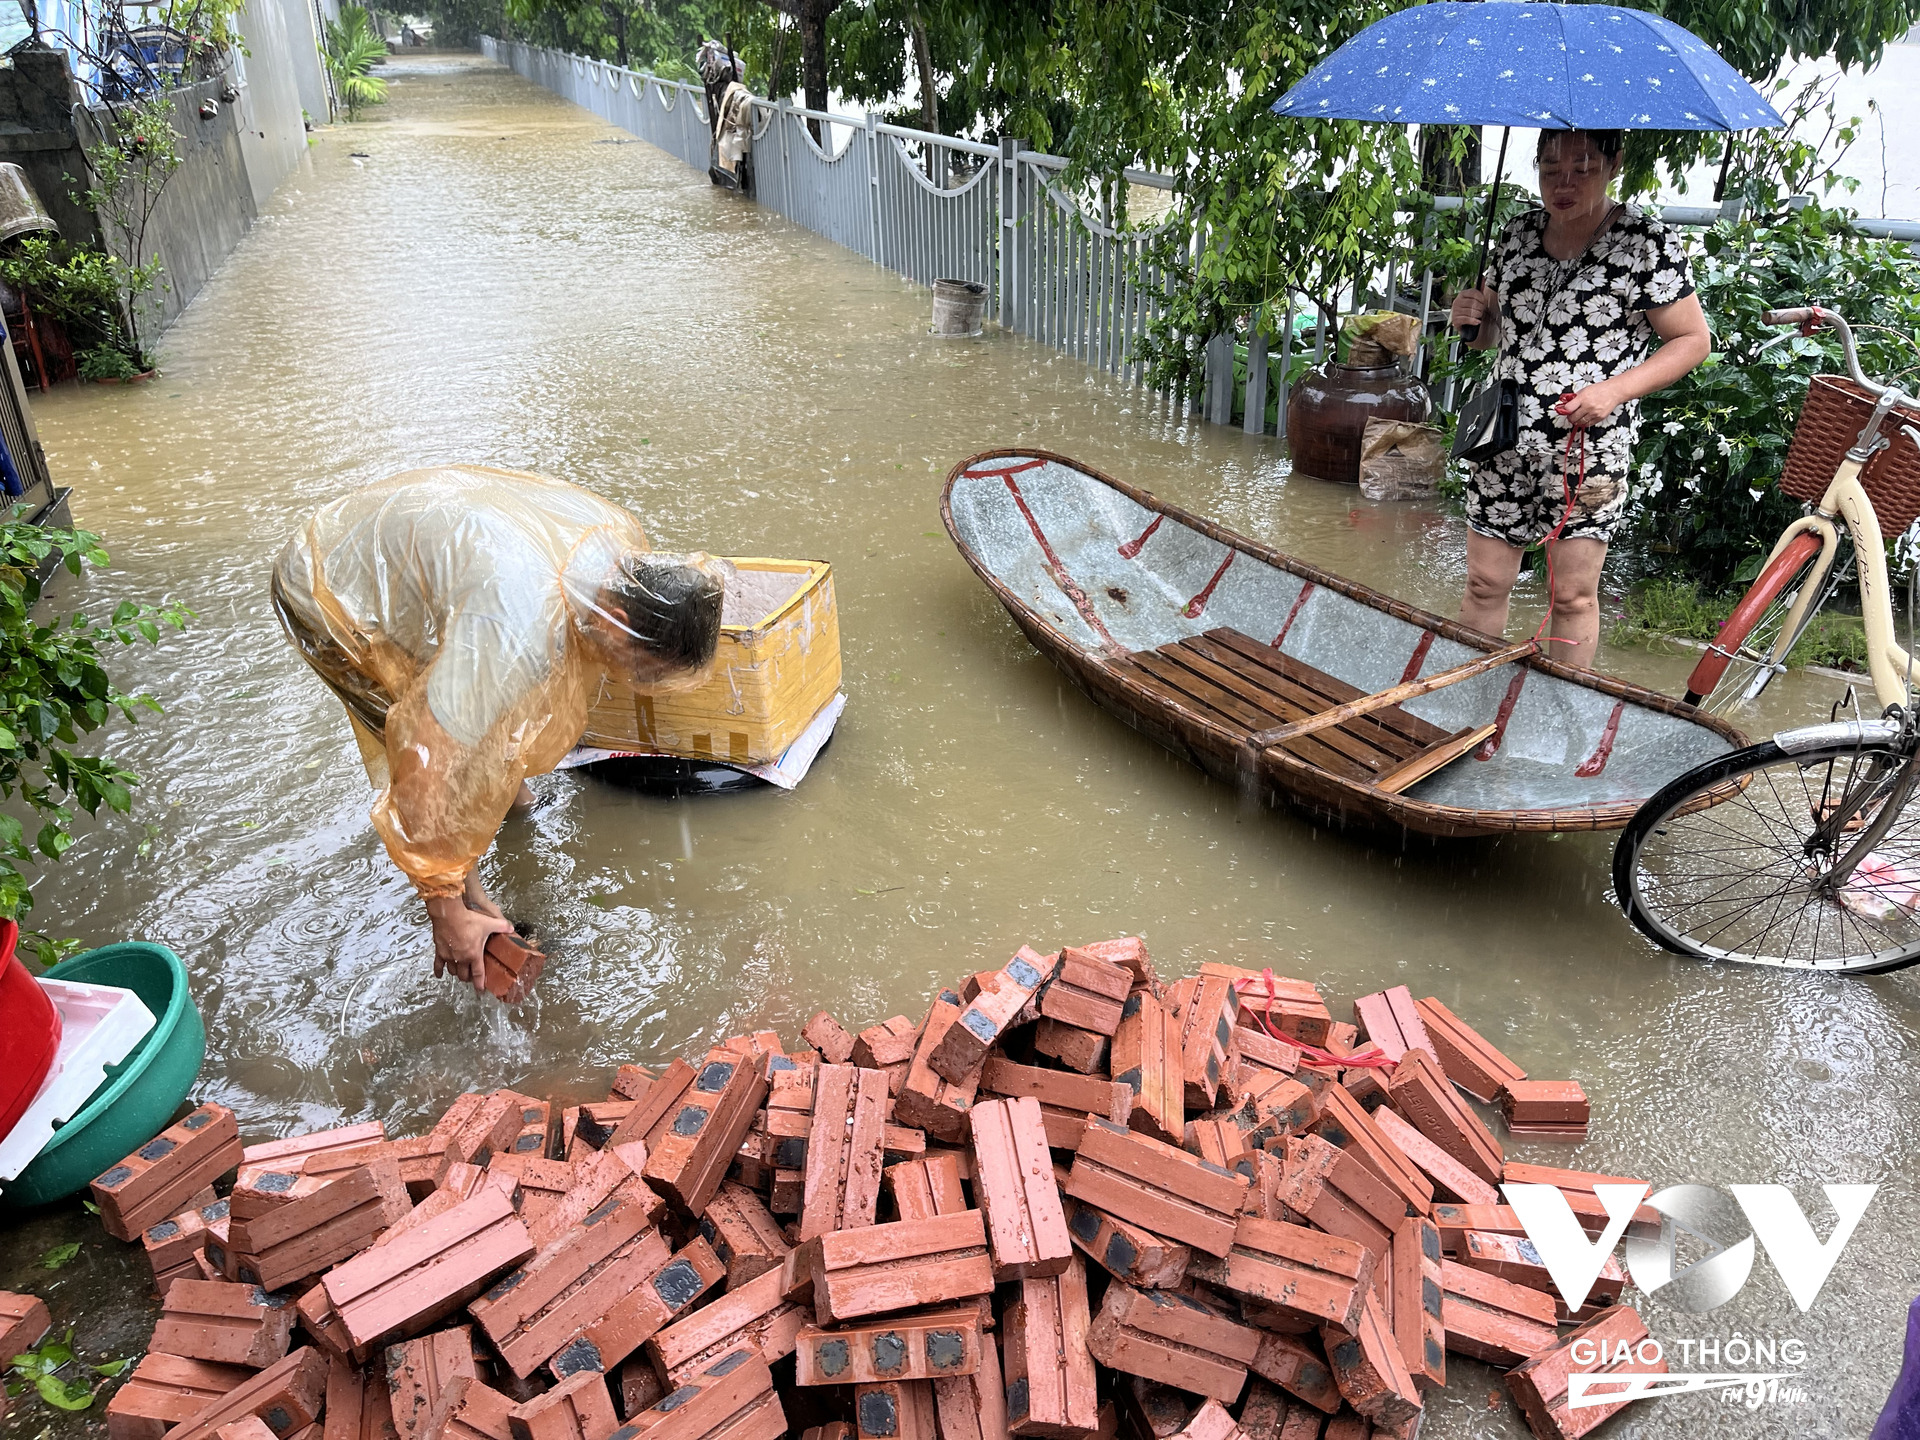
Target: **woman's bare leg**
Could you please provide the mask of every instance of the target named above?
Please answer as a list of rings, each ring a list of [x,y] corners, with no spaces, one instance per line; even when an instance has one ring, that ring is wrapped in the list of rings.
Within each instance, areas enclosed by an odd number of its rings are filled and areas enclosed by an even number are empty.
[[[1569,537],[1550,544],[1552,623],[1550,632],[1557,642],[1548,647],[1551,657],[1576,667],[1590,670],[1596,657],[1599,634],[1598,586],[1608,548],[1605,541],[1589,537]]]
[[[1459,617],[1463,624],[1497,637],[1504,634],[1508,616],[1510,593],[1519,571],[1523,550],[1506,542],[1469,530],[1467,542],[1468,575]]]

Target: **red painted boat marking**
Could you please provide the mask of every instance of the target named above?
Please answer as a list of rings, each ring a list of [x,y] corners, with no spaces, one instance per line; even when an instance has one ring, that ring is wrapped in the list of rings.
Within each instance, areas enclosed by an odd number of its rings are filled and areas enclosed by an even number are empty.
[[[1049,576],[1073,604],[1083,619],[1096,634],[1109,654],[1118,657],[1130,653],[1116,642],[1098,616],[1087,596],[1068,573],[1037,522],[1011,473],[1000,475],[1041,550]]]
[[[1613,750],[1624,709],[1624,701],[1618,701],[1613,709],[1596,748],[1592,755],[1576,768],[1576,775],[1582,778],[1591,778],[1600,775],[1605,769]]]
[[[1182,612],[1183,616],[1191,620],[1196,619],[1203,613],[1214,590],[1233,562],[1239,552],[1230,546],[1225,557],[1212,577],[1203,589],[1191,599]]]
[[[1035,459],[1000,468],[963,472],[962,478],[978,479],[983,478],[1006,478],[1047,464],[1046,460]]]
[[[1279,650],[1302,607],[1316,587],[1311,581],[1303,585],[1287,615],[1279,632],[1270,647]]]
[[[1475,758],[1482,762],[1491,760],[1499,750],[1507,727],[1528,673],[1526,668],[1518,667],[1496,714],[1496,728],[1493,734],[1475,753]]]
[[[1434,640],[1434,632],[1426,631],[1421,636],[1401,677],[1400,683],[1404,684],[1409,683],[1418,677],[1426,657]]]
[[[1133,559],[1138,556],[1147,540],[1156,532],[1164,519],[1164,515],[1156,515],[1146,529],[1134,540],[1121,544],[1116,551],[1122,558]]]

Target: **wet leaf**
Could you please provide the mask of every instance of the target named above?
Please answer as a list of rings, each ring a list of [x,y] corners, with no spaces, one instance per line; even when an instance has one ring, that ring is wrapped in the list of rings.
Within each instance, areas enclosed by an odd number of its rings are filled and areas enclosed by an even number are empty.
[[[82,1205],[87,1212],[96,1216],[100,1214],[100,1209],[98,1205],[90,1200],[83,1200]]]
[[[77,1256],[81,1245],[77,1242],[70,1243],[52,1248],[43,1255],[41,1263],[45,1269],[54,1270],[61,1268]]]
[[[92,1402],[94,1392],[87,1382],[78,1380],[66,1381],[51,1375],[43,1375],[35,1381],[37,1390],[43,1399],[60,1409],[74,1411],[88,1409]]]
[[[89,1367],[98,1374],[110,1378],[116,1377],[122,1373],[131,1362],[131,1356],[100,1365]]]

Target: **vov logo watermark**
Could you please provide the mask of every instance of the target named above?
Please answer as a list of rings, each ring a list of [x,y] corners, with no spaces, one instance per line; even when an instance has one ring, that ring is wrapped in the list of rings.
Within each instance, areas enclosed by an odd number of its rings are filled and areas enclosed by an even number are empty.
[[[1560,1190],[1548,1184],[1503,1184],[1503,1192],[1569,1311],[1579,1310],[1643,1201],[1663,1216],[1660,1238],[1632,1237],[1626,1243],[1626,1265],[1637,1287],[1688,1313],[1705,1313],[1733,1299],[1750,1277],[1757,1246],[1765,1251],[1800,1312],[1809,1312],[1878,1189],[1875,1185],[1829,1184],[1822,1187],[1839,1221],[1823,1243],[1789,1189],[1778,1185],[1733,1185],[1725,1192],[1702,1185],[1671,1186],[1649,1195],[1647,1184],[1598,1183],[1593,1188],[1609,1219],[1599,1238],[1588,1236]],[[1743,1387],[1752,1403],[1798,1395],[1789,1385],[1783,1396],[1779,1382],[1794,1379],[1794,1371],[1640,1374],[1603,1372],[1569,1375],[1568,1408],[1577,1409],[1647,1397]],[[1700,1342],[1701,1362],[1745,1363],[1756,1357],[1796,1365],[1805,1357],[1798,1341],[1741,1341],[1744,1353],[1737,1362],[1718,1345]],[[1578,1366],[1628,1360],[1657,1364],[1665,1353],[1660,1341],[1649,1338],[1632,1347],[1621,1341],[1620,1354],[1604,1354],[1605,1342],[1577,1341],[1570,1359]],[[1751,1232],[1731,1244],[1721,1238],[1742,1214]],[[1677,1264],[1683,1250],[1693,1258]]]

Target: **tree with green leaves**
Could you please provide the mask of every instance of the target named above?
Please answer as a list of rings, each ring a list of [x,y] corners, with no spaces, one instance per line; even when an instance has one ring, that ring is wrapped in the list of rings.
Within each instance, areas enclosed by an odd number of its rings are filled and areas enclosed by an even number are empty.
[[[385,102],[388,88],[386,79],[372,74],[373,67],[385,61],[388,53],[385,40],[376,32],[367,9],[357,5],[342,6],[339,20],[326,22],[325,59],[337,93],[347,108],[349,120],[356,119],[361,107]]]

